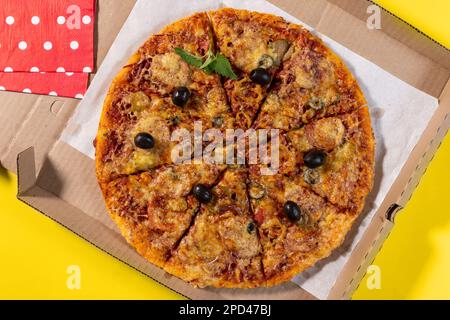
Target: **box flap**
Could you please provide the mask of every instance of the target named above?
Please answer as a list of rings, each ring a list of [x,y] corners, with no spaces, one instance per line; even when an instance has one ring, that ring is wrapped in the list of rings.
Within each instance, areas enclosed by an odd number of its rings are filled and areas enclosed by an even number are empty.
[[[0,142],[0,160],[3,166],[12,171],[15,171],[15,167],[17,154],[33,145],[37,150],[36,154],[37,172],[41,168],[44,157],[50,150],[52,146],[58,139],[67,122],[79,101],[75,99],[64,98],[7,92],[0,92],[0,99],[2,102],[2,124],[0,125],[2,138]]]
[[[31,147],[18,154],[17,159],[17,168],[22,168],[22,169],[18,178],[18,191],[17,195],[20,196],[24,194],[34,186],[35,186],[37,178],[36,175],[35,160],[35,156],[34,147]]]

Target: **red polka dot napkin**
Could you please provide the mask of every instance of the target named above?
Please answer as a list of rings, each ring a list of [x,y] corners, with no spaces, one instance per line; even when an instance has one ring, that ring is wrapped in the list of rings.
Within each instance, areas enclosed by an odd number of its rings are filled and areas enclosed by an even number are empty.
[[[95,0],[0,0],[0,90],[27,92],[39,94],[50,94],[71,97],[82,97],[87,87],[88,73],[92,72],[94,61],[94,24]]]

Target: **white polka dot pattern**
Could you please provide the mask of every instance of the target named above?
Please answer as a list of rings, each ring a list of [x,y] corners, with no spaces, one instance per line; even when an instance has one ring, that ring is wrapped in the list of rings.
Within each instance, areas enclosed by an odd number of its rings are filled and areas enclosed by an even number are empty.
[[[18,45],[19,49],[22,50],[26,50],[28,46],[27,42],[25,41],[20,41]]]
[[[31,23],[34,25],[38,25],[40,22],[40,17],[36,16],[33,16],[31,19]]]
[[[44,41],[43,48],[47,51],[48,51],[52,50],[53,46],[52,42],[48,41],[46,41],[45,43]]]
[[[65,24],[66,20],[67,19],[63,16],[59,16],[57,19],[57,23],[60,25],[61,25]]]
[[[79,43],[76,41],[72,41],[70,44],[70,48],[73,50],[77,50],[79,47]]]
[[[15,18],[13,16],[10,16],[6,17],[5,21],[7,25],[13,25],[15,21]]]

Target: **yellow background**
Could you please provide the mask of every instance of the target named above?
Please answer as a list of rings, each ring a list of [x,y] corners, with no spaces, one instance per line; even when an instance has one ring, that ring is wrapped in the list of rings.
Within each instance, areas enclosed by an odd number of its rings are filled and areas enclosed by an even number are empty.
[[[181,297],[163,287],[84,241],[60,226],[16,200],[16,176],[0,170],[0,298],[45,299],[176,299]],[[374,263],[381,268],[381,290],[369,290],[364,279],[354,296],[355,299],[377,298],[381,299],[450,298],[450,134],[439,150],[407,207],[398,217],[394,229]],[[379,3],[450,48],[450,0],[378,0]],[[69,290],[66,285],[67,277],[66,269],[72,264],[81,267],[81,290]]]

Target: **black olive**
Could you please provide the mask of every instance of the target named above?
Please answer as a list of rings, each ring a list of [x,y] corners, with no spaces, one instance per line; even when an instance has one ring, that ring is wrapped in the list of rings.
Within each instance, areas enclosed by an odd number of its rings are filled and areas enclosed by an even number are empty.
[[[181,120],[179,116],[175,116],[170,118],[170,123],[175,126],[179,125],[181,121]]]
[[[151,149],[154,147],[155,143],[153,136],[148,133],[140,133],[135,137],[134,142],[137,147],[141,149]]]
[[[300,220],[302,217],[302,212],[298,205],[295,202],[291,201],[287,201],[284,206],[284,211],[287,216],[292,222],[296,222]]]
[[[193,191],[194,196],[202,203],[208,203],[212,200],[213,196],[212,192],[204,185],[202,184],[198,184],[194,186]]]
[[[271,76],[269,72],[266,69],[262,68],[257,68],[250,73],[250,79],[254,82],[263,86],[267,86],[271,81]]]
[[[254,222],[250,222],[247,226],[247,231],[250,235],[251,234],[255,231],[256,227]]]
[[[191,94],[188,88],[186,87],[179,87],[173,92],[172,99],[173,103],[177,106],[181,107],[185,105],[188,101],[191,96]]]
[[[324,151],[315,149],[313,149],[305,154],[304,157],[304,162],[307,167],[311,169],[314,169],[323,166],[325,163],[327,155]]]

